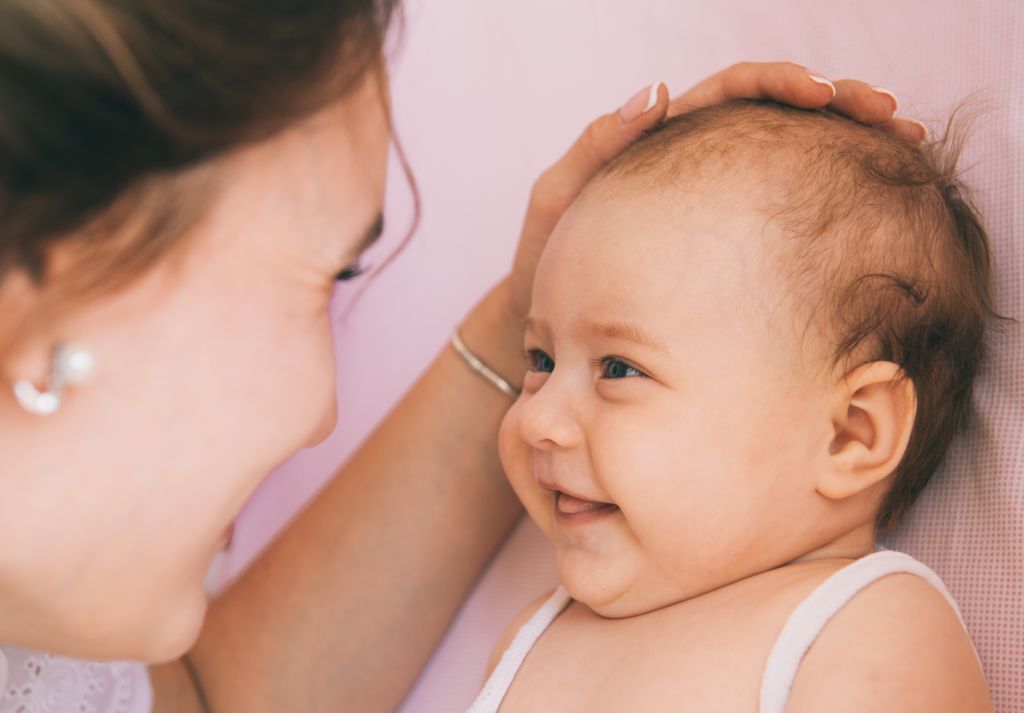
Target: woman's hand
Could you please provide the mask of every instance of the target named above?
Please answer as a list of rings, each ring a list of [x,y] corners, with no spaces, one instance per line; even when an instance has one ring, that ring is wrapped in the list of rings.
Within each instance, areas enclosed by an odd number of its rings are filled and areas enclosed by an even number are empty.
[[[600,117],[590,124],[565,155],[541,175],[534,185],[511,275],[505,284],[508,313],[514,321],[525,317],[530,303],[534,271],[547,240],[558,220],[590,179],[609,161],[650,128],[665,118],[734,99],[768,99],[806,109],[826,107],[869,125],[881,126],[913,141],[921,141],[925,135],[923,126],[915,121],[893,118],[898,106],[893,94],[857,80],[831,81],[797,64],[786,62],[757,63],[743,62],[732,66],[704,80],[672,101],[663,83],[641,91],[618,110]]]

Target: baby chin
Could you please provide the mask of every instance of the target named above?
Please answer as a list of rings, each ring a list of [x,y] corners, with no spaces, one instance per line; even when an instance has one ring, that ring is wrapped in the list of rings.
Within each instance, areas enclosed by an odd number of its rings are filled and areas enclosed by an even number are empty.
[[[586,605],[596,613],[607,618],[625,618],[645,613],[682,600],[685,596],[666,592],[665,587],[656,585],[643,552],[631,532],[623,513],[617,509],[560,507],[559,498],[552,504],[547,497],[529,503],[528,510],[554,544],[560,582],[573,599]],[[572,511],[568,518],[563,510]]]
[[[557,565],[561,584],[572,597],[601,616],[615,619],[632,617],[653,611],[686,599],[686,594],[664,584],[652,582],[645,574],[642,564],[624,553],[592,552],[556,544]]]

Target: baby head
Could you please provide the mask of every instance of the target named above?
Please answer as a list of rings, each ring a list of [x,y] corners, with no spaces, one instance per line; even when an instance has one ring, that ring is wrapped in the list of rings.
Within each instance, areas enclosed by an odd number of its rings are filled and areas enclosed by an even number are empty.
[[[989,313],[989,252],[985,235],[953,172],[954,152],[948,144],[920,147],[838,116],[754,102],[736,102],[676,117],[634,145],[596,177],[559,223],[538,266],[525,344],[528,367],[523,393],[501,425],[501,456],[510,480],[531,516],[555,543],[560,576],[571,595],[607,617],[629,616],[678,602],[796,560],[862,556],[871,550],[876,532],[894,526],[926,484],[966,415]]]

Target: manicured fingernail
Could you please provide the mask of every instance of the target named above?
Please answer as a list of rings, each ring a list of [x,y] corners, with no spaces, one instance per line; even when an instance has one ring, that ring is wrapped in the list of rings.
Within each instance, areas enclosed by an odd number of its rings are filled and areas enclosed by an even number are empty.
[[[657,82],[645,88],[630,98],[621,108],[619,112],[621,120],[625,123],[629,123],[648,112],[657,104],[659,91],[663,83]]]
[[[874,91],[887,97],[890,98],[893,104],[893,113],[895,114],[899,109],[899,101],[895,94],[889,90],[881,87],[872,87],[873,91]]]
[[[917,120],[911,119],[902,119],[919,127],[921,134],[921,140],[923,141],[927,139],[929,134],[927,127],[921,122]]]
[[[832,96],[835,97],[837,92],[836,88],[833,82],[826,78],[820,75],[812,74],[808,74],[808,77],[813,81],[819,84],[829,87],[832,93]]]

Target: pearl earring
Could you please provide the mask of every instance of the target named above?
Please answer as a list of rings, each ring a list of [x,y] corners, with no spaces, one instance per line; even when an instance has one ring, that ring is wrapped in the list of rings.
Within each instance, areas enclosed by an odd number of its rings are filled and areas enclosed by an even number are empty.
[[[47,391],[40,392],[33,383],[27,380],[19,380],[13,387],[14,394],[20,406],[27,412],[38,415],[50,415],[58,411],[62,403],[65,386],[84,383],[91,376],[95,366],[95,360],[91,352],[81,347],[66,345],[60,345],[54,351],[51,372],[47,379]]]

